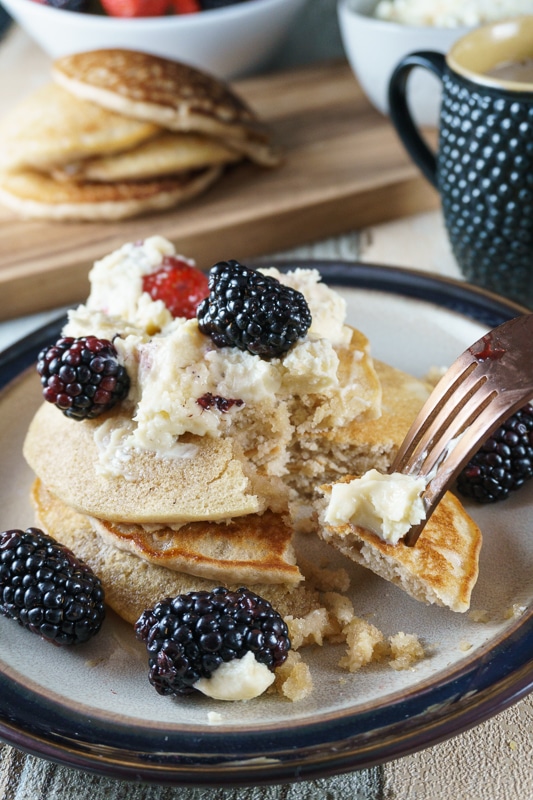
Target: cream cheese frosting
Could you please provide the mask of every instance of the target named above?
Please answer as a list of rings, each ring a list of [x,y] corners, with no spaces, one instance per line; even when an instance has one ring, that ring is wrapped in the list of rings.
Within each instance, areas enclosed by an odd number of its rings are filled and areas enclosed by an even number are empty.
[[[99,443],[102,470],[114,475],[121,465],[127,470],[128,451],[149,450],[164,457],[184,455],[176,450],[176,441],[185,434],[215,437],[233,435],[244,453],[253,455],[252,460],[272,474],[283,474],[287,457],[286,447],[297,428],[311,430],[344,424],[362,413],[379,413],[379,397],[372,391],[367,398],[359,370],[366,353],[351,345],[353,330],[345,324],[346,306],[343,297],[322,282],[318,270],[296,269],[285,274],[273,267],[261,271],[304,294],[312,315],[312,324],[306,336],[296,342],[283,357],[266,360],[246,351],[228,347],[219,348],[199,330],[197,319],[173,318],[161,300],[154,300],[142,289],[142,277],[158,269],[166,257],[177,255],[173,244],[159,235],[125,245],[96,263],[89,275],[91,290],[87,302],[70,312],[64,335],[75,336],[94,335],[112,339],[132,382],[128,397],[133,425],[129,431],[106,432]],[[215,397],[229,400],[223,410],[203,399]],[[176,256],[193,266],[194,261]]]

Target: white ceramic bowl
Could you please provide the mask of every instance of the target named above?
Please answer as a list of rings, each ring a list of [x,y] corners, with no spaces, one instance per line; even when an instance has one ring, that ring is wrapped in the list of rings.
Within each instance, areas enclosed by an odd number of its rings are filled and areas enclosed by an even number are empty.
[[[6,10],[35,41],[53,58],[72,53],[110,47],[116,47],[144,51],[191,64],[226,79],[248,74],[259,68],[279,46],[307,0],[255,0],[195,14],[127,19],[61,10],[28,0],[1,0]]]
[[[375,107],[384,114],[388,114],[388,84],[393,70],[403,57],[414,51],[428,50],[447,53],[452,44],[470,29],[466,27],[446,28],[412,26],[378,19],[373,16],[378,0],[338,0],[338,16],[342,39],[348,60],[364,92]],[[409,78],[408,98],[412,115],[420,126],[437,126],[441,94],[441,85],[437,78],[426,70],[416,69]]]

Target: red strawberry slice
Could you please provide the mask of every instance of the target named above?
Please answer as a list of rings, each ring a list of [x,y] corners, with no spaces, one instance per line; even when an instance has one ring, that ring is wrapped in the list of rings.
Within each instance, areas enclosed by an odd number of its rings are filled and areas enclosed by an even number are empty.
[[[148,17],[161,16],[165,15],[170,5],[170,0],[102,0],[102,5],[107,14],[116,17]]]
[[[162,300],[173,316],[191,319],[195,317],[198,304],[209,294],[208,281],[207,275],[183,260],[172,256],[165,256],[161,266],[157,271],[143,277],[143,291],[147,292],[154,300]]]

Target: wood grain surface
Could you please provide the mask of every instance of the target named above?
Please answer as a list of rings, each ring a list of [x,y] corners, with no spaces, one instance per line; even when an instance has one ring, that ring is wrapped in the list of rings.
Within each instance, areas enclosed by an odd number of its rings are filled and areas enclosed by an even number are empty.
[[[248,79],[234,86],[270,124],[286,156],[282,167],[268,171],[247,163],[232,168],[218,184],[201,197],[177,209],[116,223],[64,223],[21,220],[5,209],[0,209],[0,320],[81,300],[87,295],[87,274],[92,262],[124,243],[158,233],[171,239],[181,253],[196,259],[200,267],[209,268],[216,260],[257,256],[436,207],[439,198],[407,157],[389,121],[371,108],[345,62],[335,62]]]

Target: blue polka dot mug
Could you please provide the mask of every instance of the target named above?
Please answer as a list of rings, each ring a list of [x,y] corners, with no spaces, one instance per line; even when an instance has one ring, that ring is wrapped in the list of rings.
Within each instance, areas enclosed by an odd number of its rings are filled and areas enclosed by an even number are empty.
[[[423,51],[410,54],[399,63],[391,78],[389,89],[389,102],[391,119],[407,151],[426,177],[439,191],[446,228],[457,263],[467,280],[533,308],[533,15],[516,18],[477,28],[456,42],[446,56],[439,53]],[[442,81],[443,87],[440,116],[438,152],[434,154],[413,121],[406,97],[408,75],[418,66],[430,70]]]

